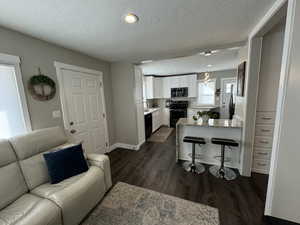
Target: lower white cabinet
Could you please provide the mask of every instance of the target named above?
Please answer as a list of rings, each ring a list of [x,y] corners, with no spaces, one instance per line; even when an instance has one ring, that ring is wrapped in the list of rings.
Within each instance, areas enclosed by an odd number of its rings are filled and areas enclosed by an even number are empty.
[[[152,113],[152,132],[155,132],[161,125],[162,127],[162,113],[160,108],[159,110],[157,110],[153,112]]]
[[[162,111],[162,125],[168,126],[169,128],[170,124],[170,112],[169,108],[163,108]]]

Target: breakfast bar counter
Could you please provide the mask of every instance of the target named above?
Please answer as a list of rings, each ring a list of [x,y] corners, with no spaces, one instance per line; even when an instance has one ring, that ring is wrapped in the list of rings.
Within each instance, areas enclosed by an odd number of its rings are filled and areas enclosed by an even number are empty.
[[[238,120],[216,119],[210,119],[207,123],[200,119],[197,122],[190,118],[181,118],[176,125],[176,161],[183,160],[191,161],[192,144],[188,143],[184,143],[182,139],[186,136],[202,137],[206,140],[206,144],[201,146],[196,145],[196,161],[199,162],[212,165],[220,165],[220,146],[215,145],[210,142],[211,138],[226,138],[235,140],[239,143],[239,147],[230,147],[230,149],[227,148],[225,160],[225,166],[240,169],[241,163],[241,150],[240,145],[242,134],[242,122]]]

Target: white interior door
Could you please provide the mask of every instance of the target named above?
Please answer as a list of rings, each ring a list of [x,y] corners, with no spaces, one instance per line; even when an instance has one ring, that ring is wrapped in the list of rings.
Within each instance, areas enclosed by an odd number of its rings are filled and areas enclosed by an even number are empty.
[[[225,78],[221,79],[221,90],[220,109],[220,118],[223,119],[229,119],[230,115],[229,114],[229,104],[231,93],[231,87],[233,84],[233,101],[235,104],[235,100],[237,92],[237,80],[234,76],[233,78]]]
[[[61,79],[63,87],[65,103],[64,110],[64,120],[66,128],[68,128],[71,136],[77,141],[83,143],[83,146],[86,152],[91,153],[106,153],[108,145],[107,138],[106,119],[102,80],[101,76],[93,75],[87,73],[65,69],[61,69]]]

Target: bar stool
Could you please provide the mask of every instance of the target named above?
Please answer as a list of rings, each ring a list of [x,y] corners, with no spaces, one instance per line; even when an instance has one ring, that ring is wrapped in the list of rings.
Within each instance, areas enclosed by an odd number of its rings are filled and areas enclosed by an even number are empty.
[[[210,173],[216,177],[219,178],[228,180],[232,180],[236,179],[237,176],[235,172],[231,169],[224,166],[225,158],[225,146],[230,146],[235,147],[239,146],[238,142],[235,141],[231,139],[217,138],[212,138],[211,141],[212,143],[217,145],[221,145],[221,166],[213,166],[209,168]]]
[[[201,137],[197,137],[185,136],[183,140],[183,142],[190,143],[192,143],[192,162],[184,162],[182,166],[186,171],[195,173],[199,174],[204,172],[205,171],[205,167],[200,163],[196,163],[195,160],[195,146],[196,144],[201,145],[206,144],[205,139]]]

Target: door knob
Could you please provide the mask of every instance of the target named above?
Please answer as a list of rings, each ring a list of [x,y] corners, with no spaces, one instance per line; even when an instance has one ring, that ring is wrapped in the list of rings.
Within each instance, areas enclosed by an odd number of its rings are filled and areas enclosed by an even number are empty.
[[[75,129],[73,129],[69,131],[71,132],[69,133],[73,134],[77,132]]]
[[[74,126],[74,122],[73,122],[68,123],[72,126],[73,124]]]

